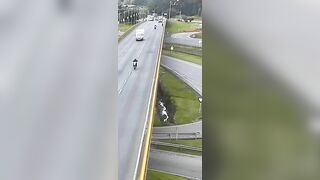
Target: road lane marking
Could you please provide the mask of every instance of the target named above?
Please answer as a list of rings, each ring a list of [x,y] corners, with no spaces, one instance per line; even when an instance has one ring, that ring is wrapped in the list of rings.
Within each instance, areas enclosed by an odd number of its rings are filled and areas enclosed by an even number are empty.
[[[118,95],[120,95],[122,92],[125,86],[133,71],[134,70],[131,70],[128,76],[125,80],[122,86],[118,91]]]
[[[153,124],[154,108],[156,100],[156,95],[158,86],[159,72],[161,62],[161,58],[163,43],[164,36],[165,30],[163,30],[162,34],[160,47],[158,51],[158,59],[156,67],[155,75],[154,76],[155,78],[153,82],[153,87],[152,92],[150,95],[151,104],[149,103],[148,109],[147,121],[149,118],[149,122],[146,137],[146,142],[144,150],[142,159],[142,163],[139,176],[139,180],[145,180],[147,172],[148,161],[150,148],[151,141],[151,137],[152,133],[151,132]],[[152,101],[151,99],[152,97]],[[151,107],[151,111],[150,109]]]

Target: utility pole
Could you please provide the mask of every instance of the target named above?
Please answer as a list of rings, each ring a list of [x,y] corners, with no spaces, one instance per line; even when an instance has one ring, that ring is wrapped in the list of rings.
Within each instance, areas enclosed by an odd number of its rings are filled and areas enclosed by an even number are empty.
[[[170,5],[169,10],[169,18],[168,19],[172,18],[171,17],[172,3],[172,1],[170,1],[169,4]],[[175,0],[177,1],[172,4],[174,5],[179,2],[179,0]]]
[[[170,20],[171,16],[171,11],[172,1],[170,1],[169,4],[170,4],[169,11],[169,15],[168,19]]]

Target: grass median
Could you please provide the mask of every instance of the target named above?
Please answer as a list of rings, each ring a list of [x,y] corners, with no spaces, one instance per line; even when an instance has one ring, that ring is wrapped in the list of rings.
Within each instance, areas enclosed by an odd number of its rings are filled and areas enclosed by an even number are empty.
[[[147,174],[147,178],[145,179],[150,180],[186,180],[186,178],[173,175],[157,171],[152,170],[148,170]]]
[[[202,152],[197,151],[189,150],[182,148],[174,147],[170,147],[163,145],[154,145],[157,149],[169,151],[174,152],[183,153],[193,155],[202,156]],[[193,139],[195,140],[161,140],[161,142],[171,143],[174,144],[178,144],[195,147],[202,148],[202,139],[196,139],[198,140]]]
[[[173,152],[186,154],[198,156],[202,156],[202,152],[198,151],[191,150],[183,148],[175,147],[168,146],[162,145],[153,145],[154,148],[161,150]],[[192,139],[191,141],[193,141]]]
[[[184,45],[178,44],[164,43],[163,46],[163,50],[171,50],[171,46],[172,47],[175,49],[172,51],[184,53],[197,56],[202,57],[202,48],[200,47],[195,47]]]
[[[174,120],[175,120],[175,124],[185,124],[193,122],[195,120],[201,116],[201,113],[199,112],[200,104],[197,97],[192,89],[179,79],[173,75],[173,74],[161,67],[160,70],[160,81],[169,93],[175,104],[176,108],[176,110]],[[158,119],[155,119],[154,126],[164,126],[167,125],[160,122],[160,124]]]
[[[197,139],[199,140],[160,140],[163,142],[171,143],[176,144],[180,144],[190,146],[202,148],[202,139]]]
[[[202,27],[199,24],[199,23],[186,22],[176,21],[171,20],[167,22],[166,29],[167,34],[170,35],[175,33],[186,32],[200,31]]]
[[[172,51],[169,50],[163,50],[162,53],[162,55],[170,56],[178,59],[194,63],[200,65],[202,65],[202,57],[194,55],[184,53],[175,51],[170,52]]]
[[[125,32],[129,29],[135,25],[123,23],[119,23],[118,26],[118,30],[122,32]]]

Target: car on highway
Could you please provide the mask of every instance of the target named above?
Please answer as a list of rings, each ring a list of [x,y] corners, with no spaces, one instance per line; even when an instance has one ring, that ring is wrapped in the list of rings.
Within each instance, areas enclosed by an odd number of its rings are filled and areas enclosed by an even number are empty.
[[[158,23],[163,23],[164,19],[164,17],[163,16],[159,16],[158,19]]]
[[[150,15],[148,15],[147,20],[150,21],[154,21],[154,16]]]
[[[136,32],[136,41],[142,41],[144,38],[144,29],[137,29]]]

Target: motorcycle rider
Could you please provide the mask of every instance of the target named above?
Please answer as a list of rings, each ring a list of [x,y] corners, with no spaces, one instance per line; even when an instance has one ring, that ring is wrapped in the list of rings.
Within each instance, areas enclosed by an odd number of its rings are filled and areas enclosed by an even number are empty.
[[[137,67],[138,59],[137,61],[136,57],[133,61],[133,65],[134,71]]]
[[[156,25],[154,25],[154,29],[156,29]]]

